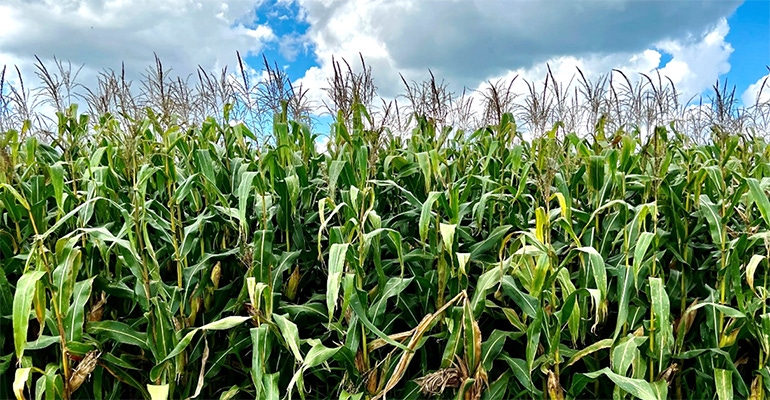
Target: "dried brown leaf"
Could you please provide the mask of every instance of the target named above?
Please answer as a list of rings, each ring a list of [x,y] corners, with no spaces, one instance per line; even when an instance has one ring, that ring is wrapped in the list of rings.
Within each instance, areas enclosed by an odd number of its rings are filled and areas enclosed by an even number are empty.
[[[88,322],[96,322],[101,321],[104,310],[106,303],[106,294],[102,290],[100,300],[93,306],[89,312],[88,317]]]
[[[429,396],[441,395],[447,387],[451,388],[455,388],[459,387],[462,380],[460,369],[452,368],[441,369],[417,379],[415,381],[419,386],[422,394]]]
[[[95,350],[92,350],[87,353],[77,366],[70,377],[68,385],[68,397],[81,386],[88,376],[92,373],[96,366],[101,353]]]
[[[438,370],[415,380],[424,395],[433,396],[442,394],[446,388],[459,388],[465,380],[469,378],[467,367],[463,360],[456,356],[456,364],[454,361],[452,367]]]
[[[205,366],[209,356],[209,348],[207,340],[204,334],[204,348],[201,361],[201,366],[199,374],[198,383],[197,383],[195,392],[192,396],[185,399],[188,400],[195,398],[200,395],[200,393],[204,384]]]
[[[402,378],[414,354],[414,350],[424,334],[428,331],[438,317],[449,307],[453,304],[462,299],[467,299],[467,293],[463,291],[446,303],[438,310],[433,314],[427,314],[414,330],[414,332],[407,346],[411,351],[404,351],[392,375],[381,392],[371,399],[376,400],[385,397],[386,393],[394,387]]]
[[[372,340],[367,344],[367,349],[370,353],[375,350],[383,347],[389,344],[384,340],[380,338],[376,339]],[[400,342],[412,336],[415,330],[413,329],[409,331],[391,335],[387,336],[391,339],[395,341]]]
[[[366,376],[366,381],[367,389],[368,393],[373,394],[377,392],[378,384],[378,373],[377,375],[378,368],[374,367],[376,368],[372,368]]]
[[[674,377],[679,370],[679,367],[677,363],[673,363],[665,370],[660,373],[658,377],[658,380],[664,380],[666,381],[668,385],[670,385]]]
[[[744,365],[748,363],[749,359],[748,355],[745,355],[744,353],[744,355],[740,357],[733,363],[735,367],[740,367],[738,366]]]
[[[693,310],[693,308],[698,302],[697,297],[687,308],[680,317],[675,321],[674,328],[674,334],[678,339],[681,324],[683,320],[684,322],[682,335],[686,335],[689,331],[692,325],[697,314],[697,309]]]
[[[547,387],[549,398],[551,400],[564,400],[564,396],[563,389],[559,382],[558,378],[554,372],[548,369],[547,374]]]

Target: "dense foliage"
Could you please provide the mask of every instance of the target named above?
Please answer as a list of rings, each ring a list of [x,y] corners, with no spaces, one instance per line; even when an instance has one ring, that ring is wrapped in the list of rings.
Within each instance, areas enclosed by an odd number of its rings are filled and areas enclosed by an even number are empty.
[[[764,140],[715,128],[708,144],[694,144],[672,127],[659,127],[652,132],[606,132],[600,120],[592,137],[564,134],[557,128],[525,141],[508,113],[496,124],[470,133],[441,128],[422,118],[410,136],[402,138],[365,130],[366,110],[355,108],[351,123],[335,122],[325,151],[316,150],[317,137],[306,126],[277,114],[271,144],[255,148],[253,134],[242,124],[221,124],[211,117],[200,126],[184,129],[152,115],[125,128],[108,114],[93,122],[72,107],[60,114],[54,142],[48,145],[12,129],[0,134],[0,388],[0,397],[103,399],[134,398],[270,398],[411,399],[435,396],[474,399],[543,398],[762,398],[770,388],[770,313],[767,308],[770,148]]]

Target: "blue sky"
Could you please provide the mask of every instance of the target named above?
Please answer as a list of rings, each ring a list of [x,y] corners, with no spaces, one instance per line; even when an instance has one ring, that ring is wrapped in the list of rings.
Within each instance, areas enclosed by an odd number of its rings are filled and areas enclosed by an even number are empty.
[[[257,16],[257,23],[265,23],[271,27],[278,37],[301,37],[307,34],[310,24],[300,19],[300,8],[298,3],[292,3],[281,5],[271,1],[258,6],[256,10]],[[288,45],[278,42],[274,42],[266,45],[262,53],[266,56],[269,62],[276,63],[288,73],[290,79],[295,80],[303,77],[306,71],[310,68],[319,64],[315,60],[312,43],[296,43]],[[263,61],[261,55],[253,55],[247,58],[247,62],[256,69],[261,69]]]
[[[34,76],[35,55],[50,64],[54,57],[84,66],[79,79],[88,86],[100,70],[119,69],[124,62],[129,76],[136,78],[153,63],[154,52],[179,75],[192,74],[198,65],[210,70],[236,65],[235,51],[242,53],[258,79],[263,55],[283,68],[294,82],[308,89],[317,105],[324,101],[325,80],[331,73],[331,57],[348,59],[355,66],[361,51],[372,70],[380,96],[394,98],[403,90],[399,73],[409,80],[424,80],[430,70],[454,90],[477,89],[490,80],[514,78],[542,81],[548,64],[561,81],[574,77],[578,66],[591,80],[616,68],[633,75],[638,72],[651,73],[656,68],[673,80],[684,98],[708,92],[715,81],[727,78],[741,100],[751,103],[770,63],[770,0],[575,0],[206,0],[38,0],[4,0],[0,6],[0,65],[18,66],[26,77]]]
[[[735,49],[730,58],[731,70],[726,76],[729,82],[732,82],[740,93],[761,78],[769,73],[765,66],[770,66],[770,1],[764,0],[751,0],[744,2],[728,20],[731,30],[725,39],[732,44]]]

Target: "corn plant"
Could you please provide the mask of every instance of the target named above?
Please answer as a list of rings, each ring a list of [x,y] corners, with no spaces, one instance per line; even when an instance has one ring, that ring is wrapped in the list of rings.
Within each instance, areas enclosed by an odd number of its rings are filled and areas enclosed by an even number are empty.
[[[537,130],[524,133],[513,113],[499,103],[487,126],[471,131],[456,130],[418,114],[409,136],[372,134],[370,110],[355,101],[332,124],[326,149],[317,150],[318,135],[283,102],[273,117],[271,137],[265,142],[244,123],[230,123],[233,105],[196,123],[182,123],[161,109],[147,108],[138,116],[80,113],[75,103],[58,111],[50,142],[37,139],[28,120],[0,134],[0,325],[0,397],[59,399],[170,398],[508,399],[513,398],[577,399],[582,398],[763,398],[770,389],[770,313],[767,309],[770,244],[770,148],[763,138],[714,123],[708,141],[695,141],[673,121],[646,132],[604,116],[593,120],[592,135],[580,135],[547,113],[562,104],[530,88],[538,102],[529,116]]]

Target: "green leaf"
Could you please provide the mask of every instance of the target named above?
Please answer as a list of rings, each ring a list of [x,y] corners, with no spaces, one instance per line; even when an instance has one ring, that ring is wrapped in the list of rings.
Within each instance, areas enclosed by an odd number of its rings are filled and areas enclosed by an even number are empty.
[[[668,392],[668,382],[664,380],[660,380],[652,383],[651,387],[655,393],[656,397],[659,399],[669,399]]]
[[[149,350],[147,343],[147,337],[146,333],[137,331],[127,324],[119,321],[108,321],[89,322],[86,326],[86,331],[90,334],[99,338],[104,338],[112,340],[120,344],[127,344],[137,346],[145,350]]]
[[[634,298],[634,291],[635,274],[632,268],[624,266],[618,266],[619,278],[617,287],[619,291],[618,306],[618,312],[615,330],[613,336],[613,341],[617,339],[627,321],[629,310],[629,305],[632,298]]]
[[[110,353],[103,352],[100,356],[100,361],[108,363],[125,369],[134,370],[140,370],[140,368],[130,363],[126,360],[122,358],[118,358]]]
[[[11,315],[13,311],[13,302],[14,297],[12,292],[10,283],[7,277],[5,268],[0,267],[0,315]]]
[[[670,356],[672,347],[674,342],[672,325],[670,321],[671,316],[668,293],[667,294],[661,278],[650,277],[649,279],[652,308],[655,317],[654,321],[655,341],[654,348],[655,354],[659,364],[659,368],[658,372],[662,372],[668,364],[668,357]]]
[[[93,282],[96,277],[81,281],[76,283],[74,287],[73,296],[73,303],[68,309],[64,322],[65,333],[67,341],[81,341],[83,332],[85,306],[90,296]]]
[[[328,267],[329,266],[327,282],[326,299],[329,321],[330,323],[332,321],[337,305],[342,276],[344,272],[345,259],[349,245],[348,243],[341,244],[335,243],[330,247]]]
[[[640,357],[640,352],[638,348],[641,345],[647,340],[647,337],[629,335],[629,336],[620,339],[615,347],[611,350],[611,364],[613,372],[625,376],[627,375],[628,368],[633,364],[634,360]]]
[[[770,201],[767,196],[764,190],[760,187],[760,183],[757,179],[753,178],[746,178],[746,182],[749,188],[750,199],[752,203],[756,203],[761,215],[765,222],[765,226],[770,226]]]
[[[184,234],[180,251],[180,259],[186,258],[200,238],[200,232],[204,222],[212,216],[207,213],[202,213],[197,216],[192,224],[184,227]]]
[[[178,345],[176,332],[172,321],[172,317],[166,303],[161,301],[157,296],[150,299],[150,311],[147,315],[149,323],[147,339],[148,339],[148,345],[156,360],[166,360],[169,353]],[[159,379],[157,375],[154,375],[151,380]]]
[[[471,302],[471,308],[475,317],[477,318],[482,314],[485,299],[487,295],[487,291],[500,282],[502,274],[502,268],[495,267],[481,275],[478,280]]]
[[[569,360],[566,365],[567,367],[572,365],[579,360],[584,357],[597,351],[604,349],[609,348],[613,345],[614,341],[613,339],[604,339],[590,345],[587,347],[574,353],[572,357]]]
[[[714,371],[714,376],[716,388],[717,395],[719,400],[729,400],[733,399],[734,391],[733,393],[732,376],[732,371],[723,369],[715,368]]]
[[[302,362],[304,361],[303,357],[299,350],[300,341],[297,325],[282,315],[274,314],[273,316],[275,324],[277,325],[283,337],[297,361]]]
[[[305,371],[311,368],[313,368],[325,362],[334,356],[340,349],[339,347],[335,348],[328,348],[317,342],[310,350],[307,355],[301,366],[294,375],[288,385],[287,396],[291,398],[293,387],[299,382],[300,389],[303,386],[302,382]],[[302,393],[302,394],[304,398],[304,393]]]
[[[725,239],[722,223],[721,221],[722,217],[719,212],[717,205],[711,202],[711,201],[707,195],[700,195],[700,203],[699,212],[706,220],[709,226],[713,243],[718,246],[722,245]]]
[[[435,201],[444,193],[440,192],[430,192],[427,199],[422,205],[419,221],[419,229],[420,239],[422,242],[426,242],[428,233],[431,216],[431,210]]]
[[[594,155],[590,155],[589,172],[590,170],[589,179],[589,183],[591,187],[594,191],[600,191],[604,185],[605,169],[606,162],[604,156]]]
[[[569,272],[565,269],[560,269],[557,275],[557,279],[562,288],[562,298],[563,302],[561,310],[559,312],[559,320],[560,324],[567,323],[570,334],[573,344],[576,344],[579,338],[580,322],[581,315],[580,310],[580,306],[577,302],[577,299],[580,294],[588,294],[584,289],[577,290],[570,279]]]
[[[529,316],[533,317],[537,315],[540,308],[538,299],[533,297],[528,294],[522,292],[517,286],[513,278],[509,275],[502,276],[502,287],[506,295],[512,299],[521,310]]]
[[[657,396],[657,395],[651,384],[645,380],[628,378],[614,373],[607,367],[595,372],[582,374],[590,378],[594,379],[602,375],[604,375],[611,379],[613,383],[614,383],[622,389],[637,398],[644,400],[663,400]]]
[[[432,174],[430,164],[429,156],[427,152],[422,152],[414,154],[418,161],[419,166],[424,178],[425,190],[426,193],[430,192],[431,188]]]
[[[487,251],[491,249],[501,241],[504,236],[505,236],[512,226],[510,225],[504,225],[496,228],[491,232],[487,238],[482,241],[471,246],[470,251],[471,249],[470,259],[475,260]]]
[[[258,281],[269,285],[271,270],[272,269],[274,232],[265,230],[259,230],[254,233],[253,244],[253,267],[255,271],[255,277]]]
[[[63,190],[64,182],[63,178],[64,174],[64,169],[63,165],[59,162],[49,166],[49,170],[51,179],[51,183],[53,187],[55,200],[59,211],[62,212],[64,211],[64,203]]]
[[[56,255],[59,262],[53,273],[53,283],[55,288],[54,301],[59,312],[63,315],[67,315],[70,306],[70,302],[78,272],[81,265],[81,253],[80,249],[74,247],[80,239],[82,235],[75,235],[72,237],[59,239],[56,244]]]
[[[527,328],[527,343],[525,351],[528,371],[531,372],[534,367],[534,362],[537,350],[540,343],[540,338],[542,330],[542,323],[544,318],[542,310],[540,310]]]
[[[638,277],[645,255],[654,237],[654,234],[649,232],[644,232],[639,235],[638,240],[634,249],[634,257],[633,264],[634,278]]]
[[[446,345],[443,351],[440,368],[448,368],[456,361],[455,357],[460,355],[463,343],[462,339],[463,327],[462,319],[463,317],[463,311],[461,307],[453,307],[448,310],[448,317],[452,317],[447,322],[448,336],[446,340]]]
[[[241,316],[229,316],[199,327],[198,330],[227,330],[235,327],[240,325],[245,322],[251,319],[251,317]]]
[[[341,173],[346,165],[347,161],[343,160],[333,160],[329,168],[329,180],[327,192],[329,197],[333,200],[335,199],[336,190],[338,181]]]
[[[202,172],[204,177],[213,185],[216,185],[216,177],[214,169],[214,164],[210,154],[207,149],[197,149],[194,154],[194,159],[196,166],[196,170]]]
[[[344,390],[343,389],[340,395],[339,400],[361,400],[364,394],[363,392],[358,393],[354,394],[351,394]]]
[[[30,312],[37,282],[46,274],[42,271],[29,271],[22,275],[22,277],[18,280],[14,297],[12,318],[13,324],[13,333],[16,358],[20,360],[23,355],[27,339]]]
[[[489,388],[483,391],[482,394],[481,400],[504,400],[507,398],[505,396],[508,388],[511,372],[510,370],[504,372],[501,376],[489,385]]]
[[[247,171],[242,174],[236,194],[238,201],[238,208],[240,225],[246,234],[248,234],[249,221],[247,219],[246,211],[250,194],[253,189],[253,179],[259,175],[259,172]]]
[[[239,325],[246,321],[251,319],[251,317],[234,316],[230,316],[194,329],[189,332],[182,338],[168,355],[157,363],[150,372],[150,376],[152,380],[156,380],[159,378],[163,364],[180,354],[188,347],[196,333],[201,330],[227,330]]]
[[[31,342],[27,342],[25,349],[28,350],[37,350],[45,348],[53,344],[58,344],[61,340],[61,336],[54,336],[42,335],[35,340]]]
[[[471,309],[470,304],[466,301],[463,308],[463,323],[465,360],[469,370],[469,374],[473,375],[481,362],[482,349],[481,348],[482,339],[480,329]]]
[[[511,357],[506,355],[502,355],[501,358],[507,362],[511,371],[517,379],[529,392],[529,393],[538,397],[541,392],[535,387],[531,379],[531,374],[527,366],[527,362],[525,360]]]
[[[707,306],[715,309],[721,312],[726,316],[732,318],[746,318],[746,315],[740,311],[726,305],[710,302],[702,302],[704,303],[699,303],[689,309],[693,311]]]
[[[377,299],[369,309],[368,315],[375,325],[379,322],[387,307],[387,303],[388,299],[403,292],[407,288],[414,278],[408,278],[404,279],[393,277],[386,282],[385,287],[380,292]]]
[[[602,300],[606,299],[607,287],[608,287],[606,270],[604,260],[597,250],[592,247],[581,247],[576,249],[589,255],[590,263],[596,287],[602,295]]]
[[[513,336],[513,333],[495,329],[482,344],[482,349],[481,364],[486,371],[490,371],[492,369],[492,365],[494,361],[500,354],[507,338]]]
[[[265,391],[263,378],[266,373],[265,366],[270,354],[271,347],[269,341],[269,334],[268,325],[263,324],[258,327],[250,329],[252,344],[252,356],[251,375],[256,391],[256,398],[262,398],[261,394]]]
[[[596,317],[592,330],[596,328],[601,321],[603,321],[607,314],[607,291],[608,289],[607,274],[604,261],[602,257],[594,247],[581,247],[576,250],[589,254],[589,263],[596,287],[598,291],[598,297],[595,301]]]
[[[31,211],[30,205],[28,203],[20,193],[16,189],[9,185],[4,183],[0,183],[0,187],[8,191],[25,210]]]
[[[263,375],[263,382],[265,389],[265,399],[270,400],[279,400],[280,396],[280,393],[278,385],[279,379],[279,372]]]
[[[389,344],[406,351],[411,351],[408,347],[391,339],[371,322],[368,317],[361,300],[358,292],[354,287],[353,292],[350,297],[350,306],[363,324],[367,328]]]
[[[220,395],[219,400],[232,400],[240,392],[240,388],[239,387],[234,385],[235,386],[230,387],[227,391],[225,391]]]

